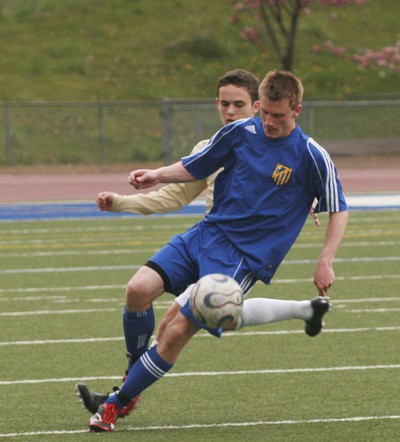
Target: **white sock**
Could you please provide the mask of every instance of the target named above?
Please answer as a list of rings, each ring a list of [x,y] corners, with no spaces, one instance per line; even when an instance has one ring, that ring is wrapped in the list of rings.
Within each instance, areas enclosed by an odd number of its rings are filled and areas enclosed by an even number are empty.
[[[265,298],[253,298],[244,300],[243,310],[237,322],[236,331],[243,327],[267,324],[279,321],[294,319],[298,319],[307,320],[311,318],[313,314],[313,310],[311,306],[311,301],[294,301],[280,300]]]

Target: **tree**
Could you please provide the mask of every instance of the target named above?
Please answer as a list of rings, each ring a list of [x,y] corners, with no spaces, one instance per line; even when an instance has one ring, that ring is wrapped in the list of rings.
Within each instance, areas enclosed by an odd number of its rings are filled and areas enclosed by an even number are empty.
[[[333,6],[340,7],[352,3],[360,5],[368,0],[245,0],[236,2],[234,6],[234,13],[231,19],[232,23],[242,26],[242,37],[258,45],[267,48],[271,47],[280,60],[282,68],[286,70],[293,70],[295,46],[300,17],[309,13],[312,6],[318,3],[327,6]],[[250,16],[250,20],[256,24],[253,26],[243,26],[241,18],[247,14]]]

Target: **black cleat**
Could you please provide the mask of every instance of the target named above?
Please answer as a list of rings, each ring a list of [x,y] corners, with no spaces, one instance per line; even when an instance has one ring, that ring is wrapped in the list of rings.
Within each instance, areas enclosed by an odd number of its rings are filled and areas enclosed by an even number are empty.
[[[99,407],[101,405],[106,401],[109,395],[107,394],[102,394],[93,392],[84,384],[76,384],[75,389],[76,393],[83,405],[92,415],[96,414]]]
[[[109,394],[105,394],[97,393],[92,391],[84,384],[76,384],[75,389],[76,393],[83,405],[90,413],[94,415],[98,410],[99,406],[105,402],[109,396]],[[140,394],[131,400],[128,405],[124,407],[118,411],[118,417],[123,418],[129,415],[132,411],[138,407],[140,400]],[[113,387],[113,392],[118,392],[119,388],[117,387]]]
[[[319,334],[322,329],[323,325],[323,321],[322,321],[324,314],[328,312],[330,308],[329,299],[330,298],[324,297],[319,296],[311,300],[311,306],[314,311],[313,315],[306,323],[305,327],[305,331],[308,336],[313,337]]]

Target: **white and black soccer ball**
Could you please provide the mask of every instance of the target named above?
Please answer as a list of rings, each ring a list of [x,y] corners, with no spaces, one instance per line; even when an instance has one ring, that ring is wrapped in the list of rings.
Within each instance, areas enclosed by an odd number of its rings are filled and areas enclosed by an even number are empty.
[[[214,273],[202,277],[193,287],[191,291],[189,300],[191,310],[196,319],[208,327],[215,328],[224,327],[230,324],[240,316],[243,308],[243,293],[239,284],[232,278],[223,274]]]

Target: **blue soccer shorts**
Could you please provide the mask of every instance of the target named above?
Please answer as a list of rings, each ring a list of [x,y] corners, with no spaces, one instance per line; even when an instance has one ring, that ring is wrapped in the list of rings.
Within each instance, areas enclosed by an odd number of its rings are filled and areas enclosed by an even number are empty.
[[[207,223],[203,221],[194,226],[183,234],[176,235],[158,252],[145,264],[157,271],[164,281],[165,291],[179,296],[189,285],[198,281],[201,277],[211,273],[221,273],[233,277],[241,286],[245,295],[255,283],[257,279],[252,272],[245,258],[235,245],[231,243],[216,225]],[[182,309],[182,313],[190,320],[216,336],[220,335],[222,331],[216,332],[217,328],[212,331],[195,319],[190,311],[189,302]]]

